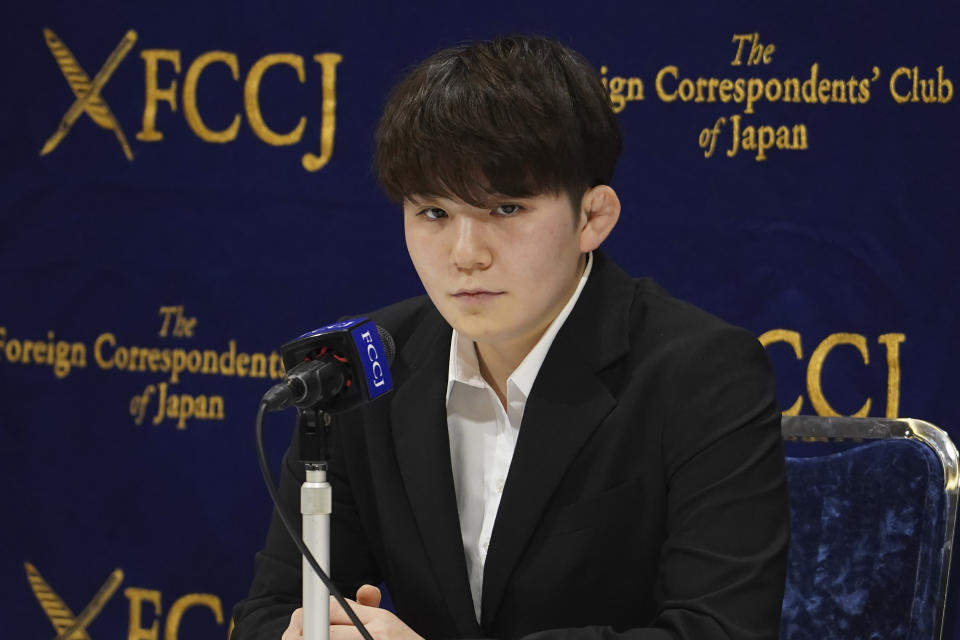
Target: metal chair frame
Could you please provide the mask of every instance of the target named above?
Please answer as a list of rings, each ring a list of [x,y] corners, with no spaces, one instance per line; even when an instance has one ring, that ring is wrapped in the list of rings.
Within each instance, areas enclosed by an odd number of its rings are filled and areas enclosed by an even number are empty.
[[[917,440],[930,447],[937,455],[943,465],[944,487],[947,509],[941,554],[943,566],[937,592],[937,617],[934,629],[936,638],[941,638],[946,604],[946,598],[960,490],[960,466],[957,449],[946,432],[931,423],[912,418],[894,419],[805,416],[782,416],[782,432],[784,440],[806,442],[853,442],[875,439],[904,439]]]

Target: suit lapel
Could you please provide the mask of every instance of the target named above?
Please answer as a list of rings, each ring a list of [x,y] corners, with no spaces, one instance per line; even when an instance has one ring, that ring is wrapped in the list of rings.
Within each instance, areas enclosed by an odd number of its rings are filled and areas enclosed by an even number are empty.
[[[475,617],[467,572],[453,481],[446,417],[445,400],[451,331],[437,311],[433,311],[412,335],[400,356],[409,372],[395,393],[391,406],[391,427],[403,483],[428,557],[441,592],[458,627],[461,637],[477,637],[480,631]]]
[[[506,587],[512,574],[566,470],[584,444],[617,403],[596,373],[629,351],[627,317],[633,290],[633,281],[596,251],[592,273],[575,307],[553,342],[528,398],[520,431],[492,534],[484,571],[482,602],[482,627],[491,630]]]

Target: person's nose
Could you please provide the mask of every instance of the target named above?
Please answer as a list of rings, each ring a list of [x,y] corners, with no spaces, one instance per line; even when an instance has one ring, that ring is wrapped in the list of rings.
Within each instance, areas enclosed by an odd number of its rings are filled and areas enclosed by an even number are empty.
[[[487,231],[483,222],[469,216],[460,216],[456,219],[454,243],[451,249],[450,259],[452,264],[459,270],[468,271],[488,268],[491,262],[492,256],[487,236]]]

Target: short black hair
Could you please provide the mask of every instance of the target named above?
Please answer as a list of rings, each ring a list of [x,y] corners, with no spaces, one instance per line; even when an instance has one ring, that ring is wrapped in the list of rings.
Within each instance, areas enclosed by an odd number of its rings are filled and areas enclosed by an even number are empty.
[[[395,202],[414,195],[454,196],[474,206],[487,206],[492,194],[522,197],[546,193],[567,193],[576,208],[588,187],[610,183],[622,145],[620,130],[608,96],[594,67],[580,54],[557,41],[541,36],[506,36],[487,41],[464,44],[439,51],[413,67],[394,88],[386,104],[376,135],[375,169],[386,194]]]

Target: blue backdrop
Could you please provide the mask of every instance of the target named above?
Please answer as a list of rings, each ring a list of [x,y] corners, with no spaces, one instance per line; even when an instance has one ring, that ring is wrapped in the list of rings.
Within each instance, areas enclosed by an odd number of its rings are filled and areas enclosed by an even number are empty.
[[[230,606],[245,593],[271,511],[255,463],[251,428],[258,398],[279,374],[277,347],[290,338],[345,314],[363,312],[422,291],[404,251],[400,212],[378,192],[370,167],[373,129],[387,91],[408,66],[441,46],[508,32],[537,32],[561,38],[601,67],[624,133],[626,146],[614,180],[625,212],[606,249],[629,273],[653,276],[671,292],[754,332],[767,345],[778,375],[781,403],[789,412],[919,417],[938,424],[960,440],[960,411],[953,395],[957,378],[957,172],[960,8],[944,3],[657,3],[455,3],[172,2],[145,5],[111,2],[8,3],[0,10],[6,87],[0,111],[0,461],[5,525],[0,533],[1,628],[13,638],[63,632],[91,604],[82,626],[90,636],[177,639],[226,637]],[[290,437],[290,417],[270,421],[267,442],[275,463]],[[957,609],[951,604],[945,637],[956,637]]]

